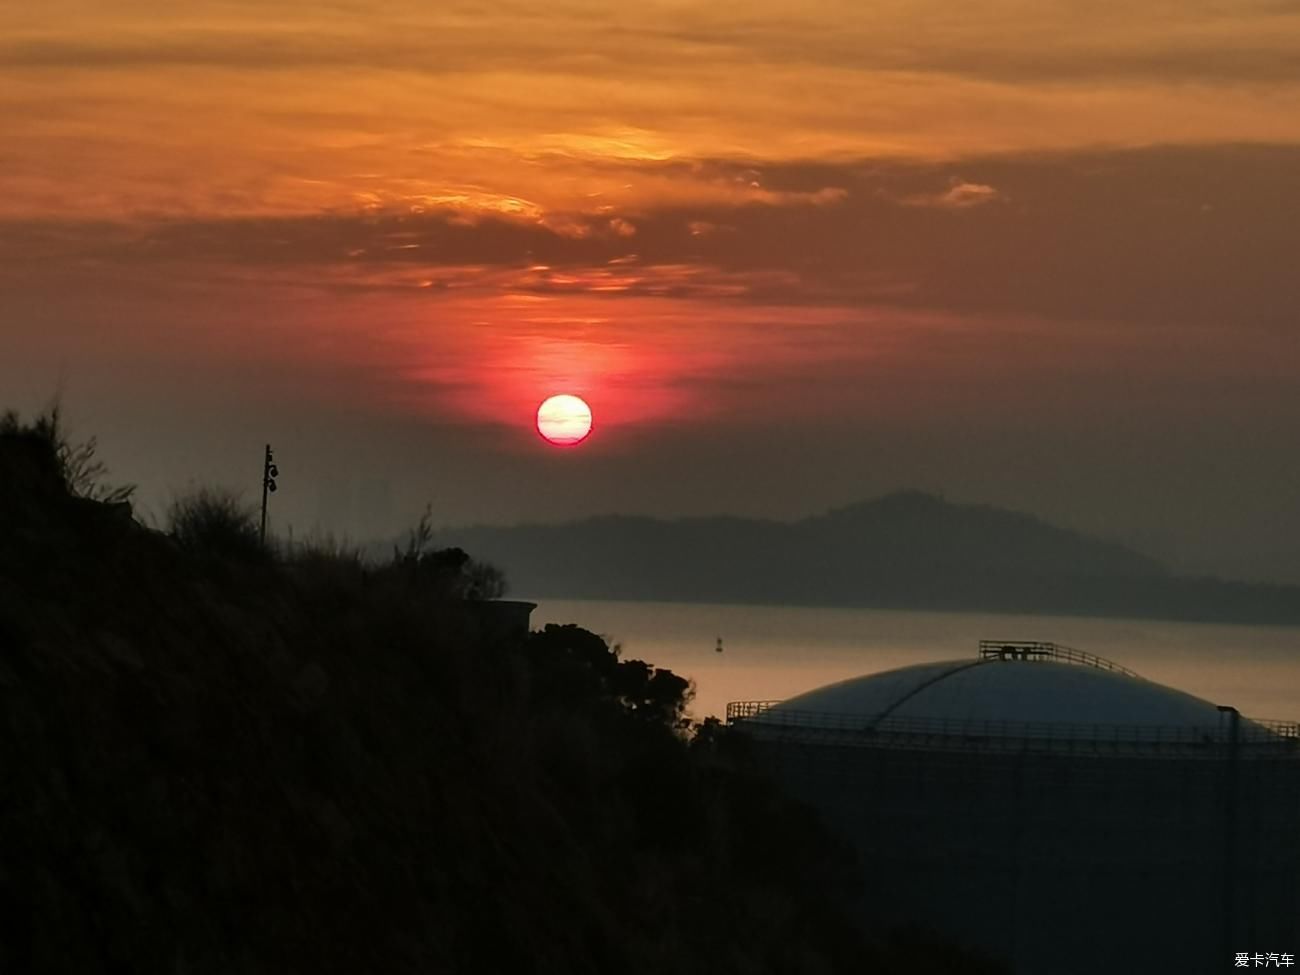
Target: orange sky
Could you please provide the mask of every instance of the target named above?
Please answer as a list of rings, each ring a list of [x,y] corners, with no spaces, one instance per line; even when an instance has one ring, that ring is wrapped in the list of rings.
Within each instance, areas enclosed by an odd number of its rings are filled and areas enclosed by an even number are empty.
[[[1098,3],[1008,0],[971,7],[936,2],[427,4],[45,0],[0,12],[0,380],[18,407],[32,410],[58,389],[155,505],[191,477],[222,477],[243,454],[250,423],[283,440],[314,488],[279,499],[282,520],[361,533],[391,530],[437,492],[446,521],[551,518],[600,511],[730,511],[788,516],[905,485],[1026,508],[1079,527],[1134,539],[1191,565],[1300,579],[1300,548],[1278,541],[1277,525],[1300,528],[1293,443],[1299,428],[1295,202],[1300,186],[1300,7],[1264,0]],[[562,467],[535,442],[530,411],[557,389],[588,396],[601,431]],[[336,460],[339,451],[367,456],[382,491]],[[1246,482],[1251,502],[1225,507]]]
[[[650,160],[812,160],[963,155],[1175,142],[1294,141],[1300,134],[1300,9],[1270,1],[1078,3],[1061,0],[1005,0],[970,8],[922,0],[880,3],[594,3],[458,5],[415,2],[295,3],[48,0],[5,9],[0,50],[5,147],[0,213],[21,216],[221,215],[421,208],[508,214],[527,221],[572,214],[624,213],[671,203],[797,202],[753,186],[691,173],[646,173],[638,165]]]

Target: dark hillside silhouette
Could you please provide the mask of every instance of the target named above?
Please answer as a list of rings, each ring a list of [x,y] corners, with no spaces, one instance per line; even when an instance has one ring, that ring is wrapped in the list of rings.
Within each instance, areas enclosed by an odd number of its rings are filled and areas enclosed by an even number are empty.
[[[325,550],[276,555],[244,546],[246,514],[211,495],[182,508],[176,537],[142,528],[126,506],[77,496],[49,433],[10,421],[0,428],[0,762],[5,770],[0,828],[0,971],[74,973],[305,973],[547,973],[575,975],[981,972],[993,969],[924,940],[860,934],[841,910],[862,881],[845,846],[818,826],[811,814],[749,771],[731,736],[714,724],[692,741],[681,721],[690,686],[672,673],[620,655],[591,633],[572,626],[505,638],[482,626],[475,595],[500,581],[464,555],[417,545],[380,567]]]
[[[955,504],[921,492],[901,492],[790,523],[723,517],[664,520],[635,517],[603,517],[557,525],[480,526],[444,531],[437,543],[462,545],[507,568],[517,591],[531,596],[1073,614],[1273,623],[1300,623],[1300,588],[1175,576],[1157,562],[1120,545],[1052,526],[1030,516],[988,506]]]

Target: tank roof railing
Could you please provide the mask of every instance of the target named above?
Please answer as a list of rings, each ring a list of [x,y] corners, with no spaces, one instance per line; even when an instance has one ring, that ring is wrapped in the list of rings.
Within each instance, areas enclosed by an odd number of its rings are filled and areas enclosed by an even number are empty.
[[[753,720],[757,728],[833,739],[838,742],[881,746],[985,748],[1010,749],[1029,746],[1065,749],[1088,747],[1151,750],[1202,750],[1208,747],[1230,747],[1231,739],[1227,725],[1207,726],[1046,722],[925,718],[782,710],[771,710],[779,701],[745,701],[728,703],[726,712],[729,725]],[[1300,756],[1300,722],[1242,718],[1236,743],[1250,747],[1266,746]]]
[[[1077,649],[1050,642],[1036,641],[980,640],[979,645],[979,656],[984,659],[1047,660],[1084,665],[1141,679],[1137,673],[1105,658]]]

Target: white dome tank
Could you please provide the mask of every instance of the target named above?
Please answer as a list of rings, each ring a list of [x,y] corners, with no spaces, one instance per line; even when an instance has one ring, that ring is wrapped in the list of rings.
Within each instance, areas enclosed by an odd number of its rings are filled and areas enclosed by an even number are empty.
[[[1252,944],[1300,945],[1300,725],[1242,718],[1235,710],[1150,681],[1100,657],[1050,643],[983,640],[974,659],[917,665],[842,681],[781,701],[738,702],[728,706],[728,719],[752,739],[756,758],[855,844],[863,862],[866,893],[859,908],[868,927],[922,926],[1007,962],[1015,975],[1085,975],[1104,970],[1216,972],[1232,966],[1234,954]]]

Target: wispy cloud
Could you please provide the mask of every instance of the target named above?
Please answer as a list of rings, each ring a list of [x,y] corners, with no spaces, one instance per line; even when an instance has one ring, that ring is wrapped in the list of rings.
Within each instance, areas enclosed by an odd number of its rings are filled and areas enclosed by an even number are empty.
[[[941,164],[872,160],[760,166],[719,162],[690,166],[646,162],[621,166],[621,179],[687,184],[681,192],[665,191],[658,204],[614,200],[576,211],[455,199],[417,207],[379,206],[334,214],[229,219],[206,217],[111,221],[9,220],[0,234],[1,277],[65,274],[91,266],[176,275],[239,271],[247,280],[288,274],[323,287],[379,290],[477,288],[483,292],[588,293],[606,296],[673,295],[708,300],[814,306],[888,301],[899,306],[1038,316],[1169,323],[1240,332],[1289,328],[1285,308],[1300,306],[1300,284],[1290,264],[1300,242],[1283,201],[1300,194],[1300,149],[1281,147],[1201,147],[994,157]],[[758,183],[765,194],[749,197],[698,193],[700,180],[711,187]]]
[[[958,210],[981,206],[1000,199],[1000,193],[991,185],[960,180],[955,180],[947,189],[940,192],[917,194],[901,198],[898,202],[911,206],[919,206]]]

